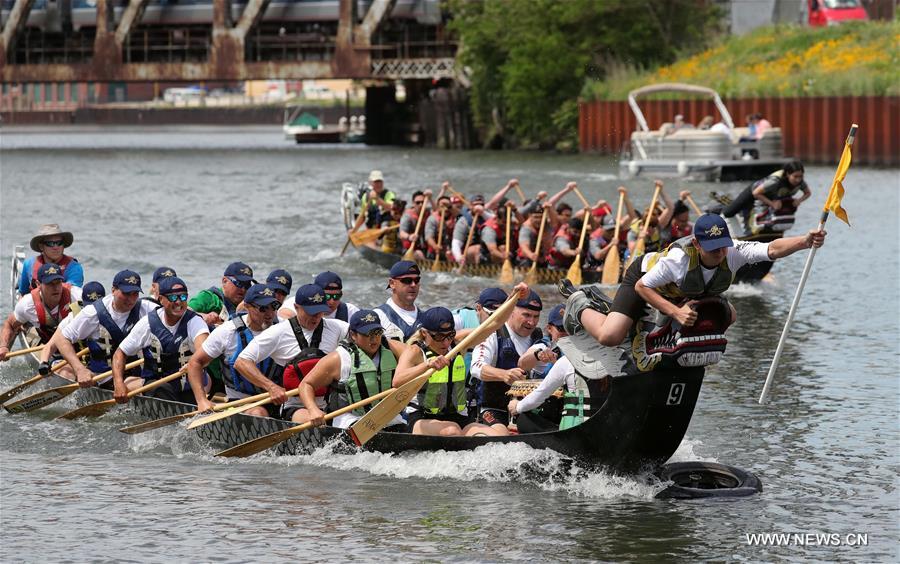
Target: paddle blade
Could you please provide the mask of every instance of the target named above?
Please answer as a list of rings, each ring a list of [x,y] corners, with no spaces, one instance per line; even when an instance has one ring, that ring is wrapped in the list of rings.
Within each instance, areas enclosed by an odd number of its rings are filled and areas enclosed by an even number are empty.
[[[501,272],[499,278],[499,283],[502,285],[508,285],[512,283],[514,278],[513,269],[511,262],[508,257],[504,262],[502,266]]]
[[[527,272],[524,280],[527,285],[532,286],[536,285],[538,282],[538,278],[536,268],[536,262]]]
[[[572,282],[572,284],[577,286],[582,284],[583,282],[581,264],[581,257],[582,256],[578,255],[573,262],[568,271],[566,278]]]
[[[106,400],[97,403],[86,405],[58,416],[56,419],[66,419],[70,420],[82,417],[96,417],[103,414],[116,405],[115,400]]]
[[[192,417],[199,413],[196,411],[186,413],[142,423],[135,425],[119,429],[120,432],[127,434],[137,434],[171,425]]]
[[[414,246],[410,246],[404,254],[403,256],[403,260],[414,260],[415,253],[415,249]]]
[[[301,425],[282,430],[235,446],[217,453],[215,456],[222,457],[244,457],[253,455],[266,450],[288,439],[292,436],[309,428],[310,424],[306,423]]]
[[[187,428],[192,429],[223,419],[236,415],[255,407],[271,402],[271,398],[268,398],[254,403],[232,408],[201,418],[190,423]]]
[[[429,369],[424,373],[396,389],[392,394],[381,401],[360,419],[355,422],[349,429],[349,434],[356,445],[361,446],[367,442],[385,426],[408,405],[411,399],[417,394],[419,390],[428,380],[435,370]]]
[[[435,259],[432,264],[431,271],[436,272],[440,271],[440,256],[436,255]]]
[[[72,384],[42,391],[27,397],[11,404],[3,406],[6,411],[12,413],[16,413],[29,412],[46,406],[54,403],[66,397],[74,392],[79,388],[78,384]]]
[[[604,262],[601,280],[601,283],[605,285],[612,285],[617,284],[619,280],[621,261],[618,250],[618,248],[611,248]]]
[[[19,384],[0,394],[0,405],[17,395],[23,390],[44,378],[42,375],[37,375],[30,379]]]

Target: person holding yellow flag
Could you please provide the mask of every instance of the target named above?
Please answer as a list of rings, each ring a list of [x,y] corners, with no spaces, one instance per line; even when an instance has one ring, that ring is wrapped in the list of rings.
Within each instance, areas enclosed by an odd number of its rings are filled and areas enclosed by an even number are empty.
[[[589,307],[576,291],[569,299],[570,304],[582,304],[569,315],[570,305],[566,305],[569,333],[584,329],[602,344],[608,346],[618,346],[626,337],[634,322],[646,315],[647,304],[685,326],[692,326],[698,317],[692,307],[697,299],[722,294],[731,285],[735,274],[743,265],[782,258],[804,249],[823,246],[825,230],[811,230],[805,235],[778,239],[769,243],[739,241],[735,243],[731,237],[725,220],[719,215],[703,214],[694,225],[693,236],[679,239],[662,252],[650,253],[634,261],[626,272],[608,314]],[[732,307],[732,324],[737,315]]]

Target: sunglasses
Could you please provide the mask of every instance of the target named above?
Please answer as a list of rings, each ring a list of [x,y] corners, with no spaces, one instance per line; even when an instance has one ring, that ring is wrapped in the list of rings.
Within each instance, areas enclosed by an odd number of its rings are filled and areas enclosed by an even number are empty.
[[[441,342],[447,340],[453,340],[456,335],[456,330],[452,331],[444,332],[439,332],[435,333],[429,331],[428,334],[436,341]]]
[[[231,277],[226,278],[234,285],[239,288],[244,289],[248,289],[252,286],[252,282],[250,281],[243,282],[236,279],[236,278]]]
[[[169,302],[174,303],[179,301],[184,302],[188,301],[188,293],[181,293],[179,294],[167,294],[164,296]]]
[[[340,300],[342,298],[342,294],[341,292],[337,293],[333,293],[325,292],[324,295],[326,301],[336,300]]]
[[[384,334],[384,330],[382,329],[375,329],[367,333],[359,333],[365,337],[370,338],[376,338],[380,339]]]
[[[277,301],[265,306],[251,304],[256,310],[262,313],[265,313],[270,311],[275,312],[279,310],[282,304]]]
[[[413,201],[413,204],[416,205],[422,205],[424,202],[424,200],[416,200],[418,201]]]
[[[420,284],[421,277],[409,277],[405,278],[396,278],[397,281],[404,285]]]
[[[64,245],[64,242],[61,240],[45,240],[41,243],[45,246],[50,247],[59,247]]]

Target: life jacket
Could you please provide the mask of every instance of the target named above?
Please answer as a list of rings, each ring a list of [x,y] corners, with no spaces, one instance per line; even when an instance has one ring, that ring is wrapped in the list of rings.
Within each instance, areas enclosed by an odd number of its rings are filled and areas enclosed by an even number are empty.
[[[423,412],[433,415],[462,413],[467,408],[467,396],[466,385],[467,375],[465,363],[462,357],[457,354],[451,365],[434,372],[417,394],[414,407]],[[421,349],[426,359],[434,358],[438,355],[432,351],[421,341],[414,343]]]
[[[793,198],[798,192],[807,187],[805,180],[796,186],[792,186],[785,175],[783,170],[779,170],[764,178],[755,182],[751,186],[751,190],[764,185],[764,196],[768,199],[773,200],[788,198]]]
[[[327,354],[319,348],[326,323],[323,319],[312,333],[310,342],[308,343],[297,318],[292,316],[288,321],[301,351],[284,367],[283,376],[283,388],[288,389],[297,388],[302,380],[321,359]],[[315,396],[324,397],[328,391],[328,386],[315,389]]]
[[[660,228],[648,227],[649,232],[645,240],[645,254],[658,251],[661,247],[661,243]],[[630,226],[630,231],[639,237],[644,223],[645,219],[639,218],[633,221]]]
[[[188,336],[187,326],[192,318],[199,314],[187,309],[179,321],[174,334],[166,327],[157,312],[152,312],[147,316],[150,330],[150,344],[143,349],[144,362],[142,374],[145,380],[155,380],[176,372],[187,363],[193,353],[190,348],[192,344]]]
[[[562,415],[559,426],[560,431],[579,425],[588,419],[601,408],[608,396],[609,388],[609,376],[598,379],[589,379],[576,372],[574,376],[574,389],[569,389],[568,382],[563,397],[563,404]]]
[[[385,214],[374,201],[370,202],[368,197],[369,189],[363,196],[360,203],[361,209],[361,213],[366,213],[366,226],[369,228],[374,228],[378,226],[382,223]],[[392,191],[385,189],[380,198],[387,202],[389,198],[395,198],[396,196]]]
[[[35,329],[40,337],[41,343],[45,344],[49,341],[56,329],[60,321],[68,315],[71,310],[71,285],[63,282],[59,305],[55,316],[44,306],[39,287],[33,288],[30,293],[32,297],[38,321],[38,325]]]
[[[517,367],[520,356],[505,323],[496,333],[498,345],[494,367],[498,369],[505,370]],[[508,403],[506,392],[511,388],[508,384],[498,381],[481,381],[479,386],[480,392],[480,406],[485,407],[506,410]],[[530,336],[529,347],[543,337],[540,329],[535,329]]]
[[[680,228],[671,221],[669,225],[665,230],[666,238],[668,241],[672,242],[682,238],[692,236],[693,232],[693,226],[690,222]]]
[[[534,236],[529,242],[529,246],[536,252],[540,259],[540,249],[536,249],[538,231],[534,230],[533,232]],[[518,247],[516,253],[517,258],[521,260],[530,260],[525,257],[522,247]],[[529,225],[532,229],[534,227]]]
[[[573,235],[566,225],[562,225],[554,235],[553,244],[548,253],[548,265],[552,268],[562,269],[570,266],[574,260],[574,256],[570,257],[563,254],[555,248],[555,242],[557,238],[562,238],[568,241],[571,247],[575,248],[577,245]]]
[[[38,254],[35,258],[32,264],[32,270],[29,288],[33,290],[39,286],[39,282],[37,277],[40,267],[45,264],[43,254]],[[56,264],[60,267],[60,274],[65,277],[65,272],[68,265],[78,260],[64,254]]]
[[[403,333],[403,337],[404,341],[409,339],[421,325],[422,317],[424,313],[422,309],[417,309],[417,316],[415,322],[411,325],[407,324],[405,320],[392,308],[387,303],[377,306],[377,309],[385,313],[390,321],[400,329]]]
[[[92,372],[99,373],[105,372],[111,369],[110,360],[120,344],[130,332],[141,317],[141,303],[139,299],[126,318],[124,326],[120,328],[113,319],[108,309],[101,299],[93,303],[99,325],[98,331],[100,336],[95,340],[91,340],[87,343],[90,350],[90,358],[88,366]],[[134,360],[133,356],[127,362]]]
[[[399,229],[392,229],[394,230],[387,231],[383,233],[381,247],[382,252],[392,254],[398,254],[400,246],[399,243]],[[398,225],[398,221],[388,221],[386,224],[381,227],[392,227]]]
[[[348,307],[346,303],[341,302],[336,310],[334,319],[336,319],[347,322],[349,317],[348,312]]]
[[[223,319],[228,320],[233,319],[237,312],[236,306],[229,301],[225,296],[221,288],[217,287],[211,287],[207,289],[216,295],[223,303],[223,309],[219,312],[220,316],[228,316]]]
[[[379,353],[380,357],[378,366],[375,365],[373,359],[350,340],[342,341],[339,346],[347,350],[351,358],[350,376],[346,382],[332,382],[331,387],[331,393],[329,397],[329,411],[334,411],[391,388],[393,376],[397,365],[397,360],[383,337]],[[364,416],[377,402],[350,411],[355,415]]]
[[[689,257],[688,269],[683,279],[678,283],[670,283],[660,288],[656,288],[657,292],[671,300],[676,300],[686,297],[695,298],[722,294],[731,284],[735,275],[728,266],[727,256],[718,264],[712,277],[708,283],[704,283],[699,252],[691,243],[692,237],[684,237],[672,243],[666,250],[649,256],[647,260],[646,269],[648,271],[673,248],[679,248]]]
[[[246,314],[242,313],[232,319],[235,329],[234,335],[235,339],[235,351],[231,357],[226,360],[227,367],[231,375],[231,388],[239,392],[250,395],[261,393],[265,390],[260,389],[248,380],[235,369],[234,365],[240,354],[246,347],[253,338],[253,334],[246,324]],[[272,359],[268,358],[257,364],[258,370],[269,378],[275,381],[275,367],[276,365]]]

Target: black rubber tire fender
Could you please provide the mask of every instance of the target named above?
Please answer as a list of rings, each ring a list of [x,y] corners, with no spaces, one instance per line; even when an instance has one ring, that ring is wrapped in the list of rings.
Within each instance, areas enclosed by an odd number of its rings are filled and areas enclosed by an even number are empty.
[[[762,491],[762,483],[756,475],[736,467],[717,463],[692,461],[665,464],[654,473],[663,482],[674,482],[669,487],[657,494],[655,498],[664,499],[730,498],[752,496]]]

